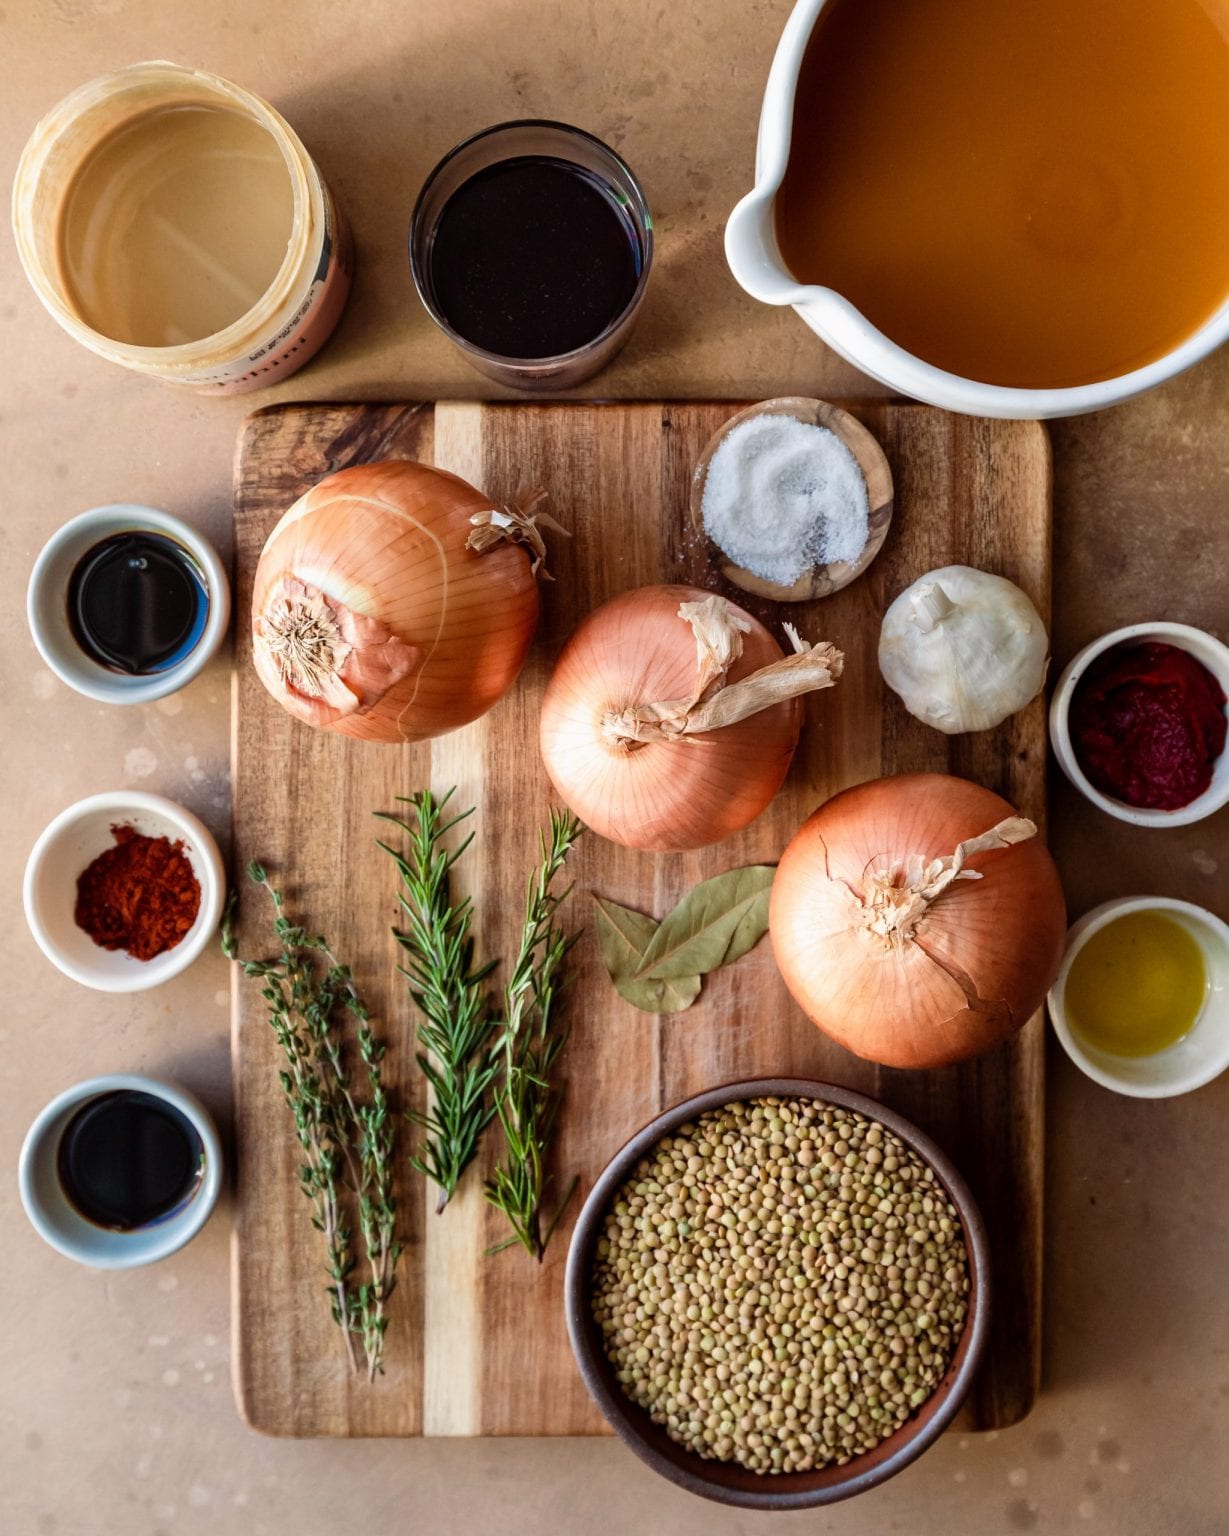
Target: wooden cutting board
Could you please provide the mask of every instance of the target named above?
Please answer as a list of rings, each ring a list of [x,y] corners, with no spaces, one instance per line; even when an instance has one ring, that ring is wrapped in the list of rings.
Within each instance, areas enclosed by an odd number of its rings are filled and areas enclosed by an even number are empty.
[[[580,1188],[540,1267],[518,1250],[484,1254],[505,1233],[474,1168],[444,1216],[432,1214],[433,1190],[408,1170],[399,1187],[405,1250],[387,1343],[388,1374],[373,1387],[349,1377],[325,1301],[320,1243],[296,1183],[296,1146],[277,1082],[278,1059],[256,984],[236,977],[233,1043],[237,1105],[238,1203],[233,1256],[234,1375],[240,1410],[256,1429],[286,1435],[590,1434],[604,1430],[574,1368],[565,1332],[561,1287],[570,1223],[598,1171],[626,1138],[660,1109],[713,1084],[764,1075],[816,1077],[864,1090],[913,1118],[955,1157],[982,1204],[995,1256],[993,1337],[965,1422],[984,1429],[1013,1423],[1029,1410],[1039,1379],[1043,1148],[1043,1019],[1034,1018],[1015,1043],[962,1068],[912,1074],[874,1068],[829,1042],[799,1012],[777,976],[768,943],[710,979],[690,1012],[655,1019],[618,999],[600,966],[590,920],[592,892],[661,916],[698,880],[734,866],[774,860],[805,815],[837,790],[903,770],[947,770],[983,782],[1040,822],[1044,813],[1046,733],[1041,699],[995,732],[950,740],[913,720],[881,683],[875,658],[880,617],[889,600],[921,572],[950,563],[969,563],[1015,579],[1048,618],[1050,587],[1050,465],[1047,435],[1039,424],[971,420],[912,405],[870,404],[853,409],[884,445],[896,480],[896,516],[884,550],[867,575],[835,597],[786,609],[724,589],[775,629],[787,617],[809,638],[835,641],[848,658],[838,687],[807,699],[807,724],[786,788],[746,832],[697,854],[650,856],[584,837],[573,860],[572,920],[586,929],[577,951],[556,1168],[562,1182],[579,1173]],[[723,589],[706,544],[686,524],[690,472],[709,436],[738,407],[717,402],[275,406],[246,422],[236,462],[238,661],[234,722],[235,871],[260,856],[287,889],[293,911],[351,963],[389,1044],[388,1077],[406,1104],[422,1105],[423,1083],[413,1063],[414,1009],[394,966],[395,868],[375,842],[389,830],[372,816],[418,788],[458,786],[457,803],[477,806],[475,847],[462,864],[478,907],[477,954],[510,954],[549,793],[536,748],[537,706],[554,658],[581,616],[612,595],[641,584],[672,580]],[[539,484],[574,538],[554,541],[539,633],[519,686],[474,726],[419,747],[377,747],[310,730],[281,712],[254,677],[247,623],[256,559],[278,516],[324,473],[384,457],[416,458],[460,474],[499,501]],[[269,952],[267,912],[249,895],[240,918],[244,954]]]

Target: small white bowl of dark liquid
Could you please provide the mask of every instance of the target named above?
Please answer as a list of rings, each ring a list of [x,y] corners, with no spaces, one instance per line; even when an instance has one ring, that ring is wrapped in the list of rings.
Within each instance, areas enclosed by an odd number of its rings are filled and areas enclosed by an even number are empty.
[[[179,1250],[203,1227],[218,1201],[223,1171],[221,1144],[211,1116],[195,1096],[174,1084],[141,1075],[110,1075],[87,1080],[61,1093],[42,1110],[27,1133],[19,1158],[19,1190],[26,1213],[41,1237],[65,1256],[95,1268],[123,1269],[155,1262]]]
[[[45,663],[60,679],[81,694],[106,703],[140,703],[159,699],[181,688],[202,670],[224,640],[230,617],[230,590],[226,572],[213,546],[185,522],[155,508],[125,503],[100,506],[71,519],[50,539],[36,560],[28,585],[27,614],[33,640]]]

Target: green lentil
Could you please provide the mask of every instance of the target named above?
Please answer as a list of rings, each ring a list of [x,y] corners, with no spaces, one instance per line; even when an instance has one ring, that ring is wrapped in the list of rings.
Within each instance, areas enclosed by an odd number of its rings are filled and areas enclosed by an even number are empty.
[[[677,1441],[700,1455],[770,1474],[846,1463],[894,1433],[933,1392],[956,1349],[967,1317],[968,1262],[959,1218],[930,1167],[880,1123],[815,1101],[765,1099],[732,1104],[696,1118],[641,1160],[608,1211],[595,1251],[592,1306],[615,1376],[629,1396]]]

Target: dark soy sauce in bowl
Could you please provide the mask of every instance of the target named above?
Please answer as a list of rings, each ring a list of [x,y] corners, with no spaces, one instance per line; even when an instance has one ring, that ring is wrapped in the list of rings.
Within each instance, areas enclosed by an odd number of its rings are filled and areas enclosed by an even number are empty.
[[[609,187],[597,176],[579,165],[549,155],[511,157],[482,169],[458,186],[443,206],[431,245],[428,270],[435,303],[448,325],[469,343],[501,357],[531,359],[558,357],[589,345],[621,317],[637,293],[642,263],[640,244],[626,210]]]
[[[139,676],[164,672],[186,659],[201,639],[208,619],[209,597],[204,577],[190,553],[173,539],[157,532],[133,530],[109,536],[88,550],[74,568],[68,584],[68,619],[75,640],[88,657],[111,670]]]
[[[178,1212],[194,1194],[204,1174],[204,1147],[189,1119],[165,1101],[144,1091],[122,1090],[100,1095],[84,1104],[73,1116],[61,1137],[57,1157],[58,1178],[69,1201],[89,1223],[114,1231],[131,1231],[154,1224]]]

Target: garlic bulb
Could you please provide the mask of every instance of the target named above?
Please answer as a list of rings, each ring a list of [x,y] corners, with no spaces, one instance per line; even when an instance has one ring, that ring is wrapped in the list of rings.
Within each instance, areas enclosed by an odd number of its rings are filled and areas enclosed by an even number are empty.
[[[1005,578],[965,566],[950,566],[927,573],[899,595],[883,617],[878,660],[884,680],[900,697],[911,714],[946,734],[989,730],[1030,702],[1042,689],[1048,663],[1048,639],[1043,622],[1026,594]]]

